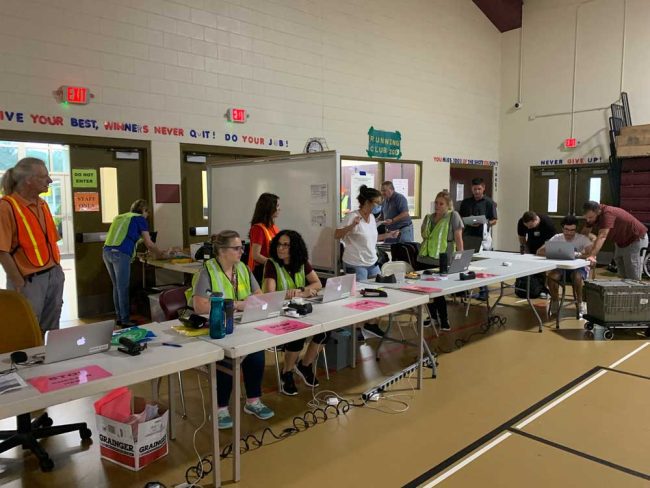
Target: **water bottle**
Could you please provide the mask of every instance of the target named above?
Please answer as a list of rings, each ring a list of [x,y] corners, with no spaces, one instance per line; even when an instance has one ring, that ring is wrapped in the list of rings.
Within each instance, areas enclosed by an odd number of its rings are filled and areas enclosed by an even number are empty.
[[[219,339],[224,338],[226,334],[225,327],[224,301],[222,293],[215,292],[210,295],[209,333],[209,334],[212,339]]]
[[[439,266],[440,274],[445,276],[448,272],[448,254],[445,252],[439,254]]]
[[[232,334],[234,330],[234,311],[235,307],[234,300],[230,299],[224,299],[225,328],[225,334]]]

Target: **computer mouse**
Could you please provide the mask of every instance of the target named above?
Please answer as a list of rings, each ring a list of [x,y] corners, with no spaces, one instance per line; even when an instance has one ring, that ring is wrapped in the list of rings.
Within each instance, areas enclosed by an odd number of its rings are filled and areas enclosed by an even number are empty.
[[[502,262],[502,266],[508,267],[512,265],[512,262],[507,261],[503,261],[505,262]]]

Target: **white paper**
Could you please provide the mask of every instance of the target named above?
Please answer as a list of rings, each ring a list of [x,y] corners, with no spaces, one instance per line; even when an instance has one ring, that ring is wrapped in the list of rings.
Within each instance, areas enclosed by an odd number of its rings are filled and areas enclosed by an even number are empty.
[[[0,375],[0,394],[15,390],[21,389],[28,386],[23,378],[19,376],[16,372]]]
[[[461,202],[464,198],[464,184],[462,183],[457,183],[456,186],[456,196],[455,198],[456,202]]]
[[[366,185],[368,187],[374,187],[375,183],[374,179],[374,175],[370,174],[360,175],[362,174],[353,174],[351,178],[350,200],[351,206],[352,211],[359,209],[359,205],[357,197],[359,194],[359,189],[362,185]]]
[[[326,211],[324,210],[311,210],[311,225],[313,226],[322,227],[326,225]]]
[[[393,179],[392,181],[394,188],[395,192],[399,193],[405,196],[406,197],[408,197],[408,179]]]
[[[328,186],[326,182],[322,184],[314,184],[310,185],[311,197],[311,204],[324,204],[328,203]]]

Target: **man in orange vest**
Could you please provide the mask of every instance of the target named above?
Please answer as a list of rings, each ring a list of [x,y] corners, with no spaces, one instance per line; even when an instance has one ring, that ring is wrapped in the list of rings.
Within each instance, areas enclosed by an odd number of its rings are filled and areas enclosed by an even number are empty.
[[[52,180],[43,161],[36,158],[23,158],[16,165],[5,173],[1,181],[3,196],[0,200],[0,261],[7,275],[7,289],[18,291],[28,299],[43,331],[58,329],[63,301],[64,273],[60,265],[60,258],[57,242],[59,238],[57,229],[47,204],[39,195],[47,191]]]

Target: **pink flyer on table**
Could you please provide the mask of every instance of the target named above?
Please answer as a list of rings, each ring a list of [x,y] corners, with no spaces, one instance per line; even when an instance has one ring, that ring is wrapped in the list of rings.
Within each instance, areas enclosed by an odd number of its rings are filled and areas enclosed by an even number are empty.
[[[280,335],[284,334],[305,328],[310,327],[310,325],[299,321],[293,320],[285,320],[276,324],[257,327],[255,329],[270,333],[274,335]]]
[[[481,273],[476,273],[476,278],[489,278],[497,276],[497,275],[491,273],[479,272]]]
[[[83,384],[99,379],[112,376],[111,373],[96,365],[92,365],[85,367],[45,376],[32,378],[27,381],[42,393],[45,393]]]
[[[386,306],[387,304],[382,302],[371,300],[360,300],[350,304],[345,305],[345,307],[349,308],[354,310],[367,311]]]
[[[400,288],[400,290],[404,291],[408,291],[422,293],[435,293],[440,292],[443,290],[439,288],[437,288],[424,286],[412,285],[408,285],[410,286],[405,286]]]

